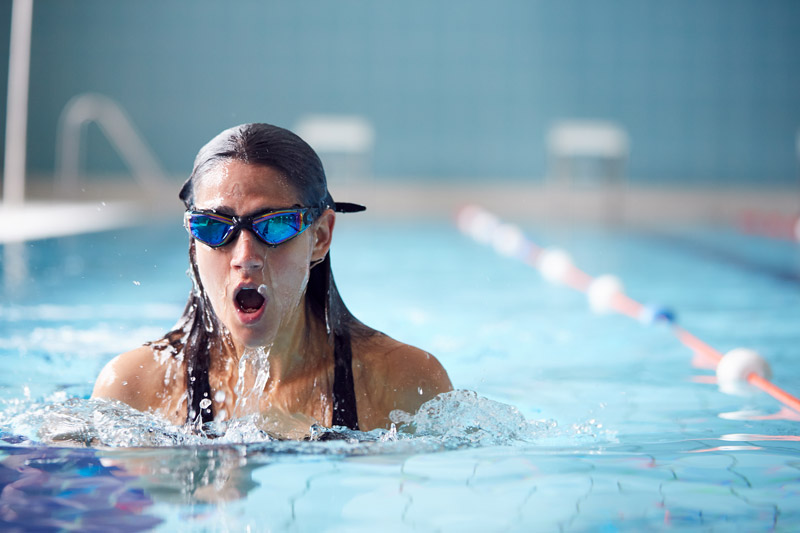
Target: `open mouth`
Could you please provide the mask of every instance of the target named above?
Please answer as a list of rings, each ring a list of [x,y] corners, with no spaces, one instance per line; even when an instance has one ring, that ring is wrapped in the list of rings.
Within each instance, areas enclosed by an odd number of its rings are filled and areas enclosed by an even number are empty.
[[[235,297],[236,306],[243,313],[249,314],[258,312],[265,305],[265,298],[254,288],[241,288],[237,293]]]

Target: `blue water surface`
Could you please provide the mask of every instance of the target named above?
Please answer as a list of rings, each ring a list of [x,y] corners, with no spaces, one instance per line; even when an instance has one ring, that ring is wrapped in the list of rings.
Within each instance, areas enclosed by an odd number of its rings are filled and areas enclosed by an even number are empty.
[[[25,431],[39,414],[83,421],[95,376],[111,356],[157,337],[177,320],[189,290],[185,234],[179,226],[138,228],[22,244],[23,269],[11,246],[3,250],[4,297],[0,306],[0,436],[0,526],[50,530],[107,531],[110,523],[118,530],[208,531],[212,530],[429,531],[577,531],[706,530],[791,531],[800,527],[800,416],[758,390],[744,396],[725,395],[707,381],[714,371],[692,367],[692,354],[665,325],[646,326],[621,315],[593,315],[581,293],[545,282],[534,269],[461,235],[448,220],[362,221],[341,217],[332,256],[337,283],[350,309],[369,325],[436,355],[447,369],[456,388],[466,392],[412,427],[326,442],[257,442],[121,447],[108,442],[87,449],[48,444]],[[758,351],[771,363],[775,384],[800,395],[800,249],[796,244],[745,236],[723,228],[623,228],[529,225],[522,227],[535,243],[567,249],[578,266],[591,275],[612,273],[620,277],[632,299],[671,306],[682,326],[722,352],[745,345]]]

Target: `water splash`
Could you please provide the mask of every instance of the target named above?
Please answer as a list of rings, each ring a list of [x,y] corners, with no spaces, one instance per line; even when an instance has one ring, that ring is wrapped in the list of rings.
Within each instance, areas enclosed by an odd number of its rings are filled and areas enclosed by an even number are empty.
[[[260,414],[253,413],[196,427],[192,425],[173,425],[157,414],[138,411],[118,401],[98,399],[55,399],[42,403],[23,401],[4,406],[0,433],[13,436],[20,442],[27,445],[39,443],[56,446],[129,447],[153,447],[243,445],[258,450],[267,445],[270,452],[333,454],[417,453],[438,450],[490,446],[564,445],[607,441],[610,434],[599,421],[593,420],[561,427],[553,420],[528,420],[513,406],[488,399],[468,390],[458,390],[442,394],[423,404],[416,415],[397,410],[391,413],[392,425],[390,429],[377,429],[366,432],[312,425],[303,441],[279,441],[269,433]]]
[[[157,415],[139,411],[118,401],[92,399],[88,400],[70,399],[63,403],[49,403],[29,405],[25,408],[18,407],[19,411],[0,430],[23,437],[29,443],[41,443],[60,446],[103,446],[126,447],[151,446],[174,446],[201,443],[198,438],[185,428],[173,425]]]
[[[256,348],[246,348],[239,361],[237,382],[234,388],[235,395],[238,399],[236,403],[236,411],[240,416],[256,412],[259,407],[259,400],[264,392],[270,375],[269,348],[260,347]],[[252,400],[252,405],[248,408],[247,403]]]
[[[482,397],[473,391],[465,390],[457,390],[441,394],[422,405],[415,415],[396,410],[390,414],[391,420],[400,427],[400,432],[418,436],[437,437],[449,445],[507,445],[519,442],[535,442],[557,426],[556,421],[527,421],[516,407]]]

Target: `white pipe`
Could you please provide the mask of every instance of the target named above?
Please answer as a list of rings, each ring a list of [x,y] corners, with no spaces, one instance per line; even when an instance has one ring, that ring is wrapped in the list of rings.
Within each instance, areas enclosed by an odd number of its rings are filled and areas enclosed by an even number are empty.
[[[141,185],[151,192],[161,191],[166,180],[164,171],[128,116],[116,102],[109,98],[100,94],[86,93],[75,97],[66,104],[59,119],[57,135],[56,168],[57,191],[66,196],[74,195],[79,186],[80,172],[80,147],[84,126],[93,122],[97,124],[107,139],[116,150]]]
[[[11,26],[5,144],[4,178],[3,189],[3,202],[7,205],[24,203],[25,188],[26,146],[30,53],[33,6],[33,0],[13,0]]]

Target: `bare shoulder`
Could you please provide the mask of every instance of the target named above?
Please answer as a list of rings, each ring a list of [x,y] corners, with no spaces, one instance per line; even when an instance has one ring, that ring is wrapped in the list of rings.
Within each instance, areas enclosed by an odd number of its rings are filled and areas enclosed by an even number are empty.
[[[181,362],[168,354],[157,351],[153,346],[146,345],[117,356],[106,364],[96,380],[92,395],[93,398],[103,398],[119,400],[141,411],[161,409],[166,405],[170,391],[174,389],[173,384],[177,381],[185,382]]]
[[[366,374],[374,379],[378,379],[384,384],[402,388],[412,388],[419,395],[418,389],[423,388],[423,395],[425,388],[430,388],[433,396],[440,392],[444,392],[452,388],[449,378],[441,363],[431,354],[413,346],[398,341],[380,332],[363,340],[359,350],[353,352],[365,367]]]
[[[412,413],[416,412],[420,405],[441,393],[452,390],[452,385],[445,369],[434,356],[418,348],[405,344],[380,333],[353,342],[354,374],[356,378],[356,392],[359,403],[359,423],[367,429],[375,427],[386,427],[389,422],[388,415],[392,410],[397,409]]]

